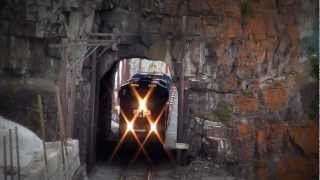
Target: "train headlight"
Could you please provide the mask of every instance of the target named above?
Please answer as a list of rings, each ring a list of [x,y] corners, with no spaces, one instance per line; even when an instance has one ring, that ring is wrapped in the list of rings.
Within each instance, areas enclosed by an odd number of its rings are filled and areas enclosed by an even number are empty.
[[[146,100],[145,99],[141,99],[140,101],[139,99],[139,110],[142,111],[146,111],[147,109],[146,104]]]
[[[133,122],[127,122],[127,131],[129,131],[133,132],[134,131],[133,126]]]
[[[156,132],[157,130],[157,125],[155,123],[151,123],[150,130],[152,132]]]

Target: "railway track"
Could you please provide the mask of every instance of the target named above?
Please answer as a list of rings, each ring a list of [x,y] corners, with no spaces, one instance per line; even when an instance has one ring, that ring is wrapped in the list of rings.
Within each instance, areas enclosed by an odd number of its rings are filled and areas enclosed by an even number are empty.
[[[150,169],[148,169],[145,174],[141,175],[133,174],[129,174],[125,172],[127,171],[122,172],[124,173],[120,175],[120,180],[154,180],[153,175],[153,171]]]

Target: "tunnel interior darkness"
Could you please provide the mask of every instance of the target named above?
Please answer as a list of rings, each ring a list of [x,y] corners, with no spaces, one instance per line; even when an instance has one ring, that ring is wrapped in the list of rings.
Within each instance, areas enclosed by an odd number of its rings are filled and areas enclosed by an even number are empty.
[[[108,155],[112,149],[112,142],[111,144],[109,140],[108,142],[108,138],[110,135],[111,122],[112,114],[112,96],[115,80],[114,82],[116,71],[117,71],[119,62],[115,62],[112,66],[110,70],[104,74],[99,83],[100,83],[99,95],[98,99],[99,103],[99,111],[97,119],[96,134],[96,158],[98,161],[101,160],[107,160],[108,156]]]
[[[110,69],[103,76],[100,80],[99,85],[99,93],[98,97],[99,104],[98,108],[99,108],[96,120],[96,158],[97,162],[108,162],[109,159],[119,139],[116,134],[112,132],[111,128],[111,124],[113,117],[115,108],[114,105],[115,97],[114,95],[115,89],[125,82],[134,72],[132,71],[137,71],[139,72],[144,71],[140,60],[140,63],[126,63],[126,67],[124,67],[124,60],[121,60],[114,63]],[[134,142],[127,142],[122,145],[114,159],[114,161],[119,162],[129,162],[135,152],[139,149],[139,145]],[[150,143],[145,147],[153,163],[157,162],[161,162],[169,160],[160,142],[153,142],[155,143]],[[137,159],[138,163],[140,161],[148,162],[144,154],[141,152]],[[128,71],[125,73],[121,72],[126,76],[119,79],[119,70],[122,65],[123,72],[124,71]],[[150,64],[148,61],[145,66],[154,70],[152,60]],[[170,72],[169,65],[165,64],[165,68],[168,68]],[[134,66],[138,66],[130,69],[129,65]],[[127,59],[128,62],[132,59]],[[136,60],[140,58],[135,58]]]

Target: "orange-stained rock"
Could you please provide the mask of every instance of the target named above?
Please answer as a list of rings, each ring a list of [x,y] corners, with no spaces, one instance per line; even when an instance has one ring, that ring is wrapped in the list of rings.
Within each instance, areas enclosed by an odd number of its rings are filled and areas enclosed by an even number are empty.
[[[254,130],[252,125],[248,123],[239,123],[238,126],[238,131],[239,133],[236,138],[238,138],[239,142],[235,145],[238,152],[239,160],[245,162],[253,160],[254,156],[255,147],[254,136],[251,136],[254,134]]]
[[[316,159],[307,159],[301,156],[285,154],[281,158],[277,163],[275,176],[276,176],[276,180],[307,180],[311,179],[318,174],[318,170],[317,166],[318,160]]]
[[[286,90],[282,84],[279,84],[269,87],[263,91],[264,99],[265,103],[270,110],[276,110],[284,107],[287,105],[288,99],[287,91]]]
[[[161,22],[160,26],[160,30],[162,33],[176,31],[181,31],[181,25],[181,21],[178,21],[174,18],[164,18]]]
[[[251,88],[252,92],[256,92],[257,93],[260,89],[259,84],[260,86],[259,80],[256,80],[252,81],[250,85],[250,90]]]
[[[295,44],[299,42],[299,38],[300,38],[299,34],[298,27],[296,24],[295,25],[293,20],[291,20],[288,25],[287,27],[287,31],[291,39]]]
[[[266,131],[262,130],[258,130],[256,133],[256,147],[258,155],[260,156],[264,155],[267,151],[267,135],[268,135]]]
[[[237,111],[243,113],[247,113],[256,112],[258,109],[258,103],[256,98],[255,97],[251,97],[239,95],[240,96],[235,96],[234,99],[236,110]]]
[[[260,15],[256,15],[252,17],[251,16],[248,20],[248,23],[246,27],[245,28],[244,33],[247,35],[253,35],[256,40],[262,40],[266,39],[266,30],[267,30],[264,18],[264,16]]]
[[[249,133],[252,133],[252,126],[250,124],[246,123],[239,123],[238,125],[238,129],[240,138],[244,137],[243,138],[251,134]]]
[[[270,175],[268,171],[268,169],[267,162],[263,160],[258,160],[260,161],[256,161],[255,164],[255,179],[264,180],[269,180],[269,175]]]
[[[269,123],[266,128],[268,128],[265,130],[269,133],[268,134],[267,151],[271,153],[280,153],[283,146],[287,141],[287,136],[288,136],[287,132],[288,126],[286,123],[279,122],[275,122],[273,123]]]
[[[277,40],[273,38],[268,38],[265,40],[260,42],[261,49],[262,47],[264,51],[265,49],[270,51],[271,50],[275,48],[276,46]]]
[[[236,3],[232,2],[234,3],[228,3],[228,5],[224,7],[224,15],[227,17],[232,17],[239,20],[241,19],[241,11],[240,6]]]
[[[240,35],[241,27],[240,21],[235,19],[230,19],[226,22],[228,22],[227,25],[226,33],[228,38],[234,38]]]
[[[297,145],[303,150],[306,155],[317,155],[319,151],[318,146],[318,135],[319,129],[317,124],[313,122],[311,123],[309,123],[305,126],[301,127],[295,127],[293,126],[289,127],[289,134],[293,142]]]
[[[238,81],[234,75],[231,75],[226,78],[228,79],[226,79],[223,87],[224,91],[230,91],[236,89],[238,85]]]

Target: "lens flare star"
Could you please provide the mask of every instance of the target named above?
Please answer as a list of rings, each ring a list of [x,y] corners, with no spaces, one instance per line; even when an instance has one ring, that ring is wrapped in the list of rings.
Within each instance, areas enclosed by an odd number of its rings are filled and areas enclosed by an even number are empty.
[[[144,151],[143,152],[147,159],[151,162],[151,160],[149,156],[145,150],[142,144],[142,143],[136,134],[134,130],[134,124],[138,117],[140,112],[139,111],[135,112],[135,113],[132,119],[130,121],[129,119],[121,109],[120,110],[120,114],[123,118],[125,120],[126,126],[126,130],[121,137],[119,141],[113,151],[109,160],[110,163],[113,159],[129,133],[130,132],[133,136],[134,138],[137,142],[139,146],[140,151]],[[154,89],[154,87],[151,87],[147,92],[144,98],[142,98],[138,92],[135,87],[132,87],[132,90],[134,94],[138,101],[139,102],[144,101],[144,105],[143,108],[146,109],[146,103],[149,98],[151,95]]]
[[[151,129],[147,135],[142,143],[142,144],[136,153],[133,158],[130,162],[130,164],[134,162],[137,158],[141,152],[142,151],[144,150],[144,146],[153,133],[154,133],[161,144],[166,154],[171,161],[172,163],[174,160],[174,159],[172,155],[164,146],[164,141],[163,139],[158,132],[157,129],[153,130],[152,131],[152,127],[155,127],[156,129],[157,124],[161,118],[164,112],[168,105],[167,102],[166,104],[161,110],[161,111],[157,117],[155,121],[154,121],[150,115],[147,116],[147,119],[150,125]]]

